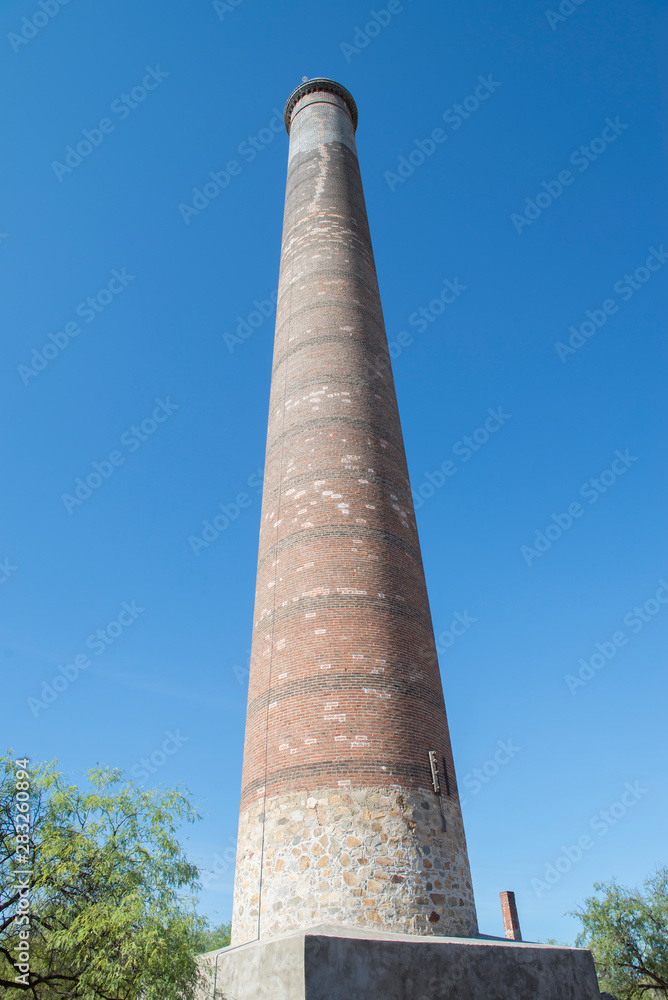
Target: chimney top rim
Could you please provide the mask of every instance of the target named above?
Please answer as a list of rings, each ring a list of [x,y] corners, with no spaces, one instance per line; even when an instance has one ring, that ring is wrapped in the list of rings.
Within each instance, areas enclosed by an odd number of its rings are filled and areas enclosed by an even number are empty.
[[[358,111],[355,101],[349,91],[336,81],[323,77],[317,77],[301,83],[290,95],[285,106],[284,119],[286,130],[289,136],[292,113],[296,105],[301,98],[309,94],[319,92],[328,92],[340,97],[346,104],[352,120],[354,130],[356,130],[358,122]]]

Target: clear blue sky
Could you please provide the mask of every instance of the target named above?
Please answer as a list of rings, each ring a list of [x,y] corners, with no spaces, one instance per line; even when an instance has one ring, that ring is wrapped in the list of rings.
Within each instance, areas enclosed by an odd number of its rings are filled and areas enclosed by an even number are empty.
[[[0,17],[0,79],[4,100],[0,256],[3,308],[1,601],[5,744],[76,773],[102,761],[141,774],[143,758],[154,758],[146,784],[186,782],[206,817],[190,834],[192,852],[206,868],[232,852],[236,831],[260,503],[257,472],[263,465],[272,344],[271,295],[277,284],[288,139],[274,116],[303,75],[333,77],[351,90],[360,108],[359,151],[413,487],[426,497],[417,513],[455,751],[481,928],[500,934],[499,890],[515,889],[525,937],[573,939],[577,924],[566,916],[601,878],[636,882],[666,857],[666,667],[668,551],[666,532],[666,347],[661,338],[668,277],[666,201],[666,106],[668,22],[659,0],[586,0],[557,20],[541,0],[475,0],[465,5],[403,0],[375,31],[367,3],[246,0],[233,4],[99,3],[9,0]],[[203,893],[202,910],[217,920],[231,915],[232,865]],[[249,502],[206,548],[191,540],[242,491]],[[66,677],[51,704],[35,705],[55,676]],[[193,213],[185,209],[207,182],[214,197]],[[470,624],[455,641],[447,634],[456,612]],[[94,472],[90,496],[76,484]]]

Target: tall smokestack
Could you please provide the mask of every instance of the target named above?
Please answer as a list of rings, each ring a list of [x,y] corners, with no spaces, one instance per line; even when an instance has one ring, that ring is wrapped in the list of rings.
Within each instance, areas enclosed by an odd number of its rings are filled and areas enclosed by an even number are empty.
[[[348,90],[328,79],[313,79],[296,88],[286,104],[285,120],[290,142],[260,537],[233,916],[233,945],[326,923],[408,933],[469,936],[477,933],[475,906],[433,631],[355,143],[357,108]]]

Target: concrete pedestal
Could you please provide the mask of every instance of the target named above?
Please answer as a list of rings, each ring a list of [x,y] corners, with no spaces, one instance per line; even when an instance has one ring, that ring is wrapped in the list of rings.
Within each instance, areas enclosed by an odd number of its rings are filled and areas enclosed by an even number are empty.
[[[600,997],[591,953],[587,951],[491,938],[454,938],[407,935],[358,930],[344,926],[320,925],[311,929],[209,953],[201,959],[206,978],[201,1000],[219,1000],[414,1000],[596,1000]]]

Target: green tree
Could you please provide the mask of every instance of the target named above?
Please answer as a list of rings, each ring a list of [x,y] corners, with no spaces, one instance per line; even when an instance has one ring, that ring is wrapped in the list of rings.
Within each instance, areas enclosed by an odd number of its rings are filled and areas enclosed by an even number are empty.
[[[195,911],[199,872],[187,857],[176,833],[183,823],[198,820],[184,789],[144,790],[125,780],[121,771],[99,766],[88,773],[87,791],[67,782],[54,763],[30,767],[27,760],[17,762],[9,754],[0,759],[0,990],[8,1000],[26,996],[41,1000],[191,1000],[200,977],[195,953],[213,932]]]
[[[206,926],[195,934],[192,943],[193,949],[196,954],[202,954],[229,946],[231,937],[231,922],[223,922],[213,927]]]
[[[609,883],[595,883],[594,888],[600,895],[586,900],[583,908],[573,913],[581,922],[583,928],[576,941],[577,945],[591,949],[595,961],[601,989],[616,995],[623,1000],[657,999],[668,997],[668,868],[662,867],[644,881],[642,889],[628,890],[613,880]]]

